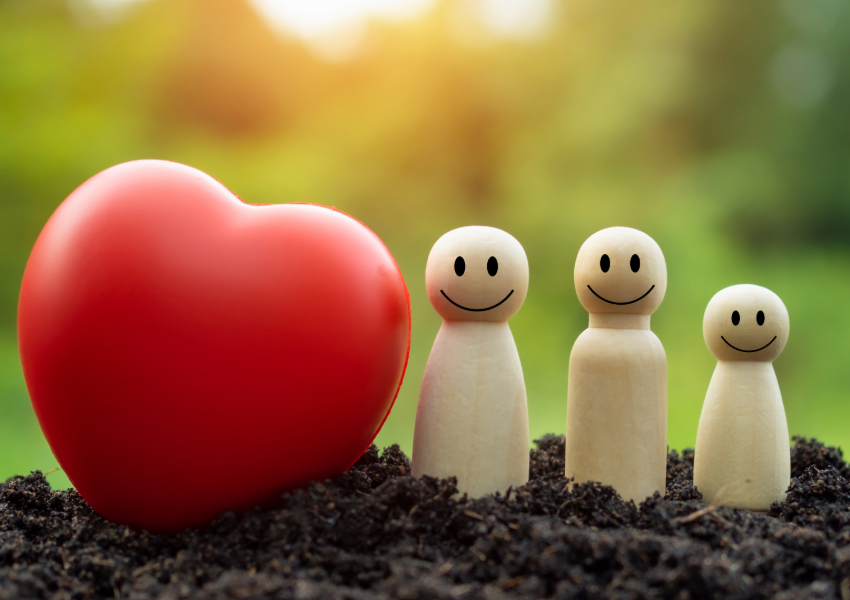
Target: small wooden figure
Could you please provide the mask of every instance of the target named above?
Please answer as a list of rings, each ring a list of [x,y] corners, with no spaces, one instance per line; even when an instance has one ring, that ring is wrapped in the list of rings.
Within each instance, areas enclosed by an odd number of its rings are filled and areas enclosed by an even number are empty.
[[[790,481],[790,450],[788,428],[779,386],[772,363],[783,350],[789,335],[789,315],[781,299],[772,291],[756,285],[736,285],[720,291],[710,301],[705,312],[703,326],[704,339],[710,351],[718,361],[707,392],[700,419],[695,449],[694,482],[705,502],[758,511],[767,511],[773,502],[784,501]]]
[[[522,369],[515,343],[507,322],[520,308],[526,296],[529,276],[526,253],[517,240],[503,230],[487,227],[473,226],[456,229],[443,235],[432,248],[426,265],[426,287],[431,304],[444,319],[428,359],[418,403],[412,458],[413,476],[457,477],[459,492],[478,497],[527,483],[529,471],[529,436],[526,393]]]
[[[667,284],[666,263],[661,249],[651,237],[637,230],[623,227],[613,227],[595,233],[582,245],[576,260],[574,279],[578,298],[589,314],[589,326],[576,341],[570,354],[565,463],[565,475],[578,482],[597,481],[613,486],[623,498],[640,502],[657,491],[664,493],[666,481],[667,387],[667,362],[662,344],[650,329],[650,316],[663,301]]]

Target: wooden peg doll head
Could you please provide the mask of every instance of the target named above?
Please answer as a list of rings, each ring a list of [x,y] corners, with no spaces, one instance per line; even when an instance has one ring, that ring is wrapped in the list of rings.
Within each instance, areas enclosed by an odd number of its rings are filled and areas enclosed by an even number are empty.
[[[665,259],[659,246],[651,237],[640,231],[625,227],[612,227],[597,232],[588,238],[579,251],[575,265],[574,278],[577,296],[588,313],[650,315],[660,306],[666,292],[667,274]]]
[[[788,338],[790,324],[788,312],[784,304],[776,294],[766,288],[755,285],[741,284],[723,289],[712,298],[705,311],[703,326],[704,339],[711,353],[720,361],[752,361],[771,362],[777,358],[784,348]]]
[[[524,249],[514,237],[504,231],[492,227],[468,226],[448,232],[437,241],[430,252],[426,267],[426,287],[429,299],[435,310],[446,320],[489,321],[506,322],[521,308],[527,293],[529,277],[528,262]]]

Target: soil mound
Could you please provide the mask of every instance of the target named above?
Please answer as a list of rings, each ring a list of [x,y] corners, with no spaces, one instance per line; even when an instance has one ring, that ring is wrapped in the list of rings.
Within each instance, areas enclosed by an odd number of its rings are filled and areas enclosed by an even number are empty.
[[[222,515],[207,529],[160,537],[106,522],[93,512],[75,491],[52,491],[40,472],[0,483],[0,598],[240,598],[346,599],[527,598],[850,598],[850,474],[839,450],[805,438],[796,439],[792,452],[793,478],[787,501],[762,514],[703,505],[693,485],[693,451],[668,453],[667,491],[638,505],[623,501],[613,489],[593,482],[568,487],[563,477],[564,437],[544,436],[531,453],[531,482],[506,494],[470,500],[458,495],[453,479],[411,478],[408,460],[396,445],[379,453],[374,446],[342,477],[282,496],[279,508]]]

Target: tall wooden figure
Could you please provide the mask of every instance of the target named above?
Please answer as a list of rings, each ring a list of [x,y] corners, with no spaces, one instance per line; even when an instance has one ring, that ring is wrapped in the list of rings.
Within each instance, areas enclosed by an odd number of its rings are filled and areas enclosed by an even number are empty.
[[[667,362],[662,344],[650,329],[650,317],[663,301],[667,283],[666,263],[660,247],[647,235],[632,228],[614,227],[593,234],[581,247],[575,264],[574,279],[578,298],[589,314],[589,327],[577,339],[570,354],[568,392],[565,473],[577,482],[598,481],[614,487],[624,499],[642,501],[656,491],[664,493],[666,481],[667,383]]]
[[[703,331],[706,344],[718,362],[709,386],[700,419],[695,449],[694,483],[706,502],[758,511],[767,511],[773,502],[783,502],[790,482],[790,447],[787,423],[779,386],[772,363],[781,353],[788,339],[790,322],[787,310],[780,298],[768,289],[753,285],[736,285],[720,291],[709,302],[704,316]]]
[[[527,483],[529,471],[529,436],[526,393],[522,369],[514,340],[507,322],[520,308],[526,296],[529,278],[527,257],[520,243],[506,232],[488,227],[463,227],[441,236],[432,249],[426,265],[426,287],[431,304],[444,319],[428,359],[418,403],[412,458],[413,476],[457,477],[460,492],[476,497]]]

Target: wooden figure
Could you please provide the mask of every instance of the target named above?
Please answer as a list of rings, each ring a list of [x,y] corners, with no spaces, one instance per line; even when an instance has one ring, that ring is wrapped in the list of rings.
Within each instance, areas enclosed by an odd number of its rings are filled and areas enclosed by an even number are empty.
[[[782,351],[788,339],[790,322],[786,307],[775,293],[757,285],[736,285],[720,291],[710,301],[705,312],[703,326],[704,339],[710,351],[718,361],[707,392],[700,419],[695,449],[694,483],[706,502],[757,511],[767,511],[773,502],[783,502],[790,482],[790,449],[788,429],[779,386],[772,363]]]
[[[529,471],[529,437],[526,394],[522,369],[515,343],[507,322],[520,308],[526,296],[529,276],[526,253],[517,240],[503,230],[487,227],[473,226],[456,229],[443,235],[432,248],[426,265],[426,287],[431,304],[444,319],[428,359],[418,403],[412,458],[413,476],[457,477],[459,492],[477,497],[527,483]]]
[[[661,249],[651,237],[637,230],[623,227],[613,227],[595,233],[582,245],[576,260],[574,279],[578,298],[589,314],[589,326],[576,341],[570,354],[565,463],[565,475],[578,482],[597,481],[613,486],[624,499],[640,502],[655,492],[664,493],[666,481],[667,363],[663,345],[650,329],[650,316],[663,301],[667,284],[666,263]]]

